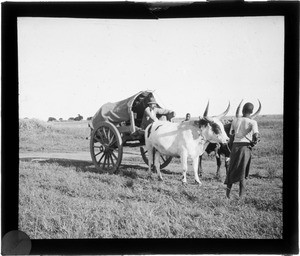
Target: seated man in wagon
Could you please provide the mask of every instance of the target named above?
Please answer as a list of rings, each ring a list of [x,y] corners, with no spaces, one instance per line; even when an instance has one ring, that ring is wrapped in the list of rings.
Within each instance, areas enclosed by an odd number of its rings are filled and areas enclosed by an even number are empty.
[[[151,97],[149,102],[148,103],[148,107],[145,109],[141,124],[141,128],[144,130],[147,126],[155,121],[160,119],[161,121],[165,116],[166,120],[170,121],[174,116],[175,118],[175,112],[171,110],[160,108],[158,106],[156,101],[154,97]]]

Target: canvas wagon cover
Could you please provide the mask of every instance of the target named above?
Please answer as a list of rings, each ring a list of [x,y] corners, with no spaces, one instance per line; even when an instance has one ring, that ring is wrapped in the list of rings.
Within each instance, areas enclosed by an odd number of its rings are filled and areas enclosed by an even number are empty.
[[[101,106],[101,107],[96,113],[92,119],[92,124],[94,128],[95,128],[100,122],[107,121],[117,124],[125,121],[125,122],[130,120],[130,108],[133,107],[133,110],[138,107],[139,111],[134,111],[138,113],[138,116],[142,115],[144,110],[147,105],[147,100],[150,96],[154,96],[153,95],[151,91],[142,91],[124,100],[113,103],[107,103]],[[142,106],[137,106],[139,105],[144,105]],[[144,103],[142,104],[139,103]]]

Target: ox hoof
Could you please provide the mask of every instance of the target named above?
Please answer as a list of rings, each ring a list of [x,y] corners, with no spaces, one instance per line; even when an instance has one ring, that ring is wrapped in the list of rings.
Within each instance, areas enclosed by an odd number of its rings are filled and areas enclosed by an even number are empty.
[[[199,186],[202,186],[202,183],[199,181],[195,181],[195,184]]]

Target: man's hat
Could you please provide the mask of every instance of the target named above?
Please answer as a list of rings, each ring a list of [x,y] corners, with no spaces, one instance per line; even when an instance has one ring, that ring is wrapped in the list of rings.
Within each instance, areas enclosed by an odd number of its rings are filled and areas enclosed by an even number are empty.
[[[242,112],[245,113],[245,112],[248,113],[252,113],[254,108],[254,105],[251,103],[250,102],[246,103],[243,107],[243,108]]]
[[[148,104],[156,104],[157,106],[157,103],[154,97],[151,97],[149,100]]]

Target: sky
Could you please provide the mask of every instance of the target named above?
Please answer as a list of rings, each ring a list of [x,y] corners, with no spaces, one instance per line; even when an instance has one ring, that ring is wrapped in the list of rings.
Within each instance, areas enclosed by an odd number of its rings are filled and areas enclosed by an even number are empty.
[[[158,103],[165,108],[174,110],[177,117],[184,117],[188,111],[193,117],[202,116],[208,100],[210,104],[209,115],[217,115],[224,112],[230,100],[231,108],[228,115],[234,115],[237,106],[241,100],[253,102],[256,111],[259,99],[262,104],[261,115],[283,114],[284,62],[284,16],[263,16],[259,17],[235,17],[141,20],[102,19],[48,18],[36,18],[24,17],[18,18],[19,89],[19,118],[37,118],[45,121],[50,117],[67,119],[81,114],[85,118],[94,115],[103,104],[123,100],[143,90],[153,90]]]

